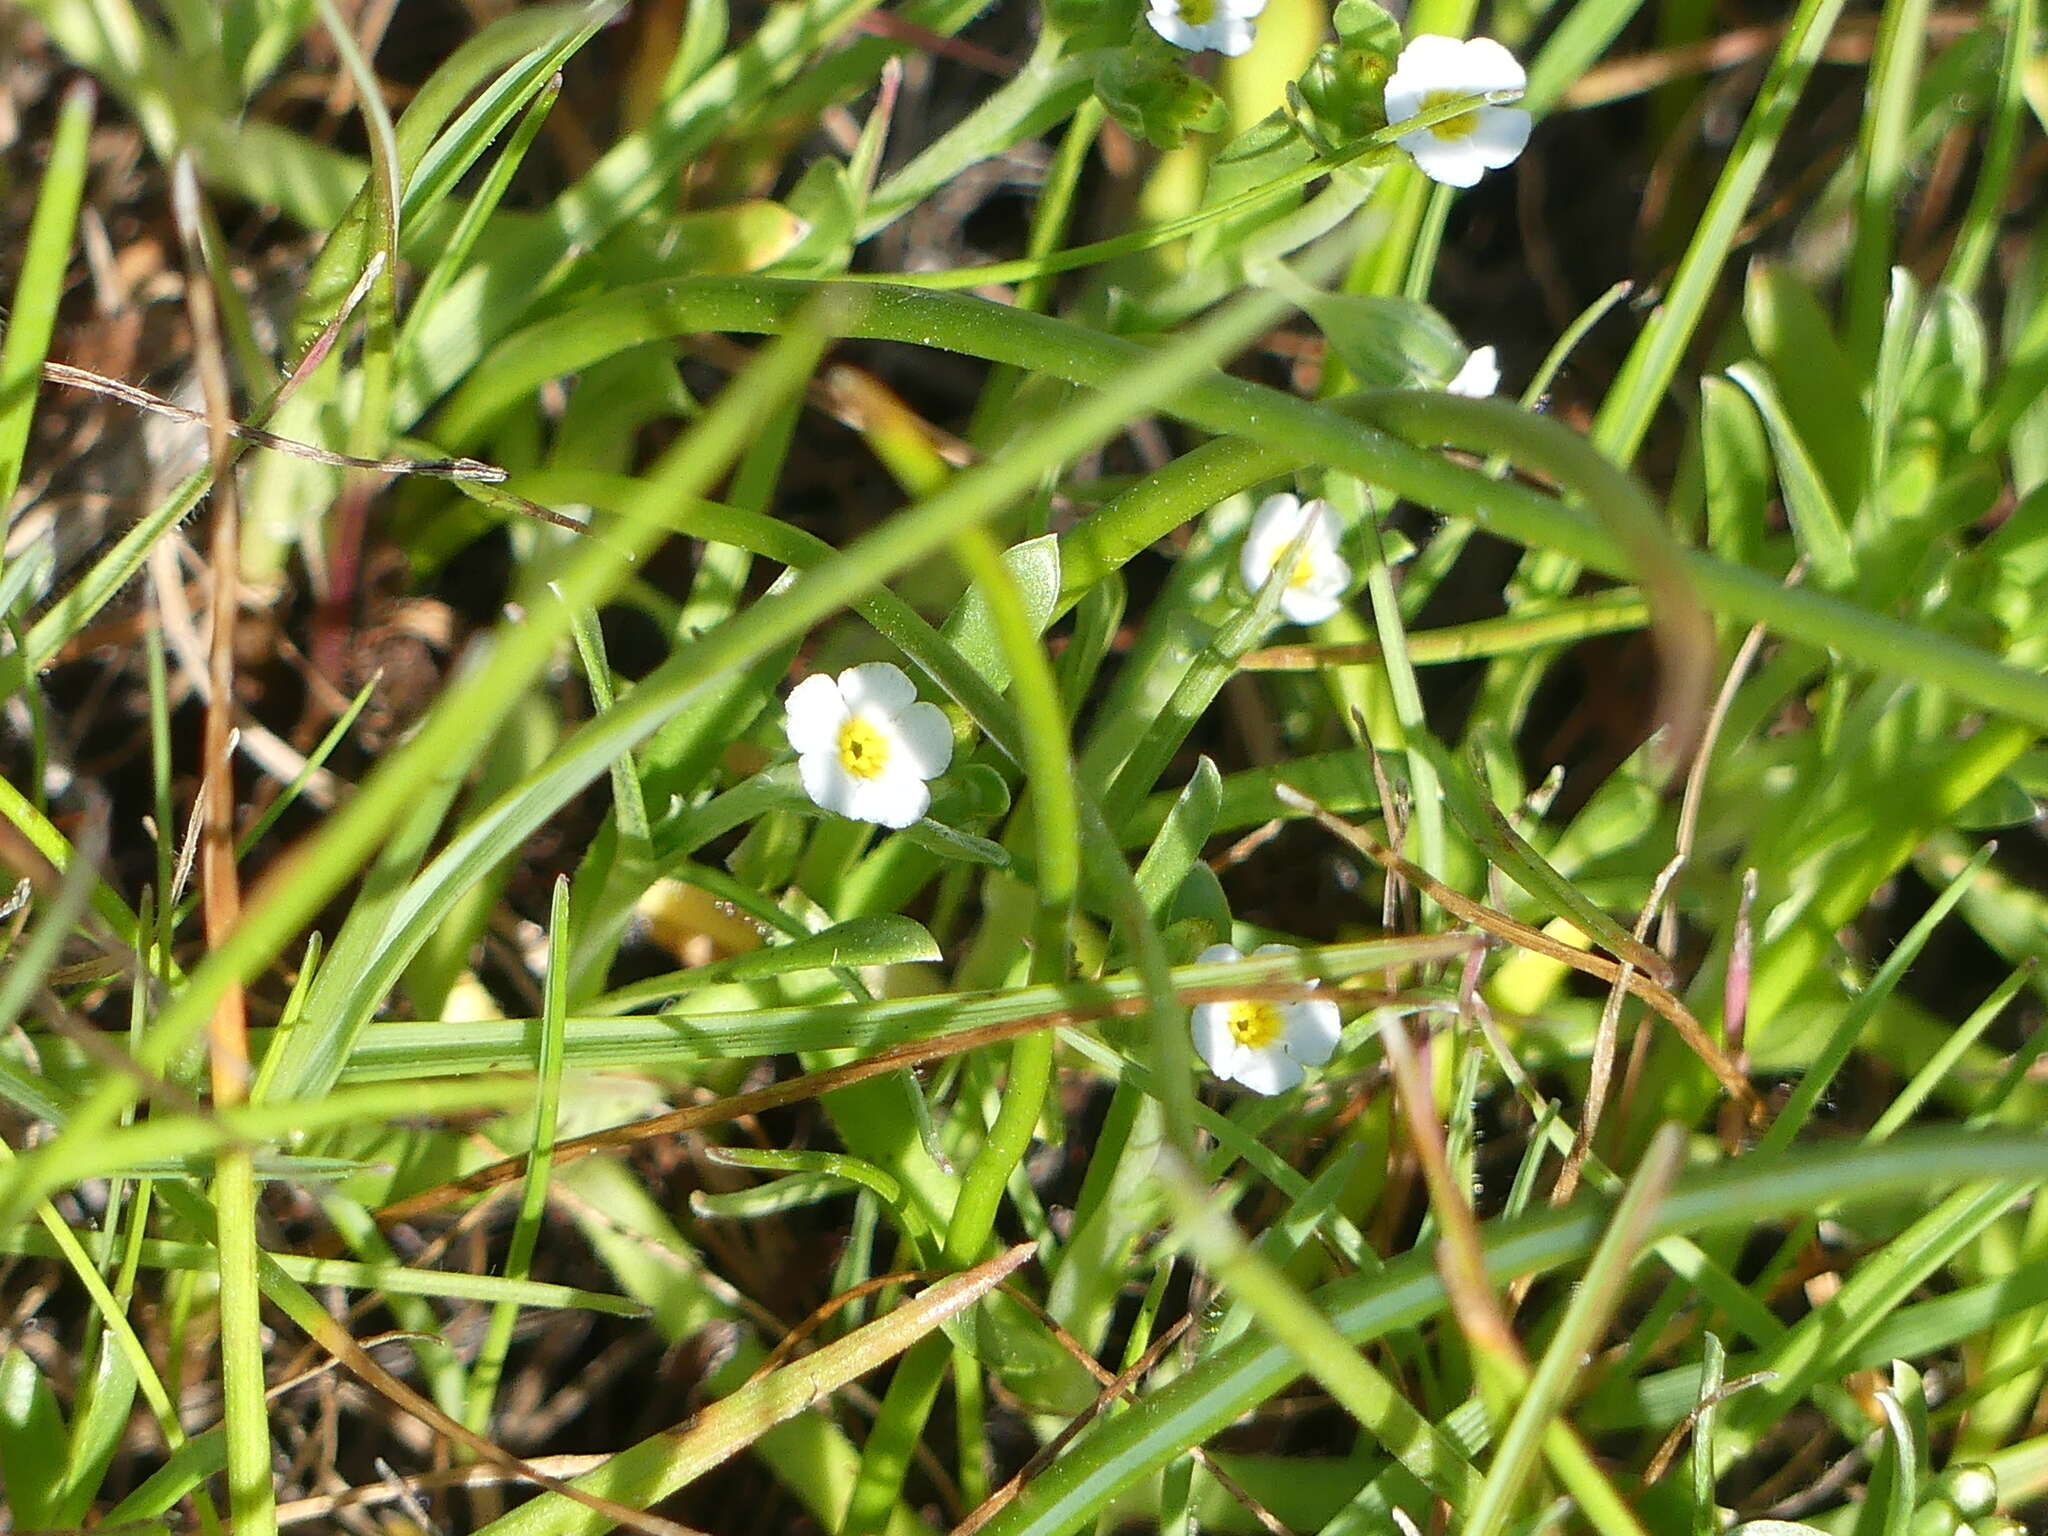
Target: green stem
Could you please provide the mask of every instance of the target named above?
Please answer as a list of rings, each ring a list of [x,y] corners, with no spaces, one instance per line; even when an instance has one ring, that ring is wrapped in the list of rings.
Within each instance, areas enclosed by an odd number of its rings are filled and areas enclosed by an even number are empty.
[[[221,1364],[231,1530],[256,1536],[276,1531],[276,1513],[264,1369],[265,1349],[261,1326],[255,1217],[257,1194],[251,1151],[244,1145],[223,1151],[217,1161],[213,1193],[216,1210]]]

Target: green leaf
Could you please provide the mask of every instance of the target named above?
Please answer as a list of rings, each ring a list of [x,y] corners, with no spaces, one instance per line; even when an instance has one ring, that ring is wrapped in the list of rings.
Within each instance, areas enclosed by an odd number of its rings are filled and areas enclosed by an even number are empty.
[[[813,970],[940,961],[943,957],[938,944],[921,924],[897,913],[855,917],[814,934],[707,964],[632,983],[593,1001],[601,1011],[626,1011],[714,984],[763,980]]]
[[[825,157],[812,162],[787,198],[788,213],[802,225],[792,243],[773,261],[776,272],[792,276],[833,276],[844,272],[851,259],[861,213],[861,196],[850,180],[846,167],[835,158]]]
[[[1275,112],[1228,141],[1211,162],[1198,208],[1216,209],[1271,185],[1289,173],[1309,164],[1316,154],[1314,148],[1283,112]],[[1188,242],[1188,262],[1192,269],[1220,256],[1236,254],[1250,235],[1299,205],[1303,194],[1297,189],[1284,195],[1275,195],[1254,208],[1200,229]]]
[[[1317,293],[1304,289],[1297,297],[1361,388],[1403,389],[1436,384],[1455,373],[1468,351],[1454,329],[1430,305],[1402,296]]]
[[[1771,378],[1754,365],[1745,363],[1730,368],[1727,375],[1749,395],[1763,421],[1772,446],[1780,486],[1799,546],[1812,564],[1817,584],[1834,591],[1849,586],[1856,574],[1855,557],[1835,501],[1827,483],[1783,405]]]
[[[51,1388],[32,1358],[17,1345],[0,1357],[0,1468],[5,1468],[7,1496],[14,1522],[28,1529],[54,1524],[61,1496],[68,1435],[63,1413]]]
[[[1398,55],[1402,46],[1402,34],[1399,21],[1374,0],[1339,0],[1332,15],[1332,25],[1346,47],[1361,49],[1389,60]]]
[[[1058,539],[1048,533],[1005,549],[1001,559],[1015,584],[1034,635],[1042,634],[1057,610],[1060,588],[1060,559]],[[968,591],[941,632],[945,638],[997,693],[1009,686],[1010,670],[996,635],[993,617],[986,597],[977,587]]]
[[[1784,419],[1809,450],[1816,471],[1833,505],[1854,510],[1862,498],[1870,428],[1864,406],[1864,379],[1838,342],[1828,319],[1806,284],[1784,266],[1759,260],[1751,265],[1744,296],[1744,317],[1751,341],[1782,402]]]
[[[2001,775],[1955,813],[1951,824],[1960,831],[1984,831],[2032,824],[2040,819],[2041,807],[2023,786],[2009,775]]]
[[[95,94],[87,83],[79,82],[65,92],[26,240],[0,346],[0,509],[12,506],[36,408],[40,373],[55,325],[88,169],[88,150],[95,109]]]
[[[1163,926],[1168,919],[1175,896],[1200,857],[1202,848],[1214,830],[1221,805],[1222,781],[1213,761],[1205,755],[1198,759],[1194,773],[1178,795],[1136,873],[1137,886],[1155,923]]]

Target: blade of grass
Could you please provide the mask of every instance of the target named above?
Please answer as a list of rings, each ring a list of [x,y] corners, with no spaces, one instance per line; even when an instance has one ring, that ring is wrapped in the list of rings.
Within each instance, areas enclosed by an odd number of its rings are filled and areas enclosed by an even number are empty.
[[[1842,7],[1842,0],[1800,0],[1770,67],[1664,297],[1636,341],[1601,406],[1591,432],[1592,445],[1619,464],[1631,463],[1692,341],[1775,151]]]
[[[1668,1125],[1660,1130],[1613,1212],[1612,1218],[1544,1353],[1534,1369],[1500,1441],[1466,1525],[1469,1536],[1496,1536],[1505,1526],[1521,1488],[1532,1472],[1539,1449],[1547,1446],[1563,1424],[1562,1413],[1584,1358],[1607,1328],[1626,1293],[1630,1269],[1645,1250],[1649,1224],[1684,1163],[1686,1137],[1681,1127]]]
[[[531,1137],[518,1209],[502,1273],[515,1284],[528,1278],[546,1209],[559,1112],[570,951],[568,882],[565,877],[555,884],[549,921],[549,954],[537,1073],[539,1091],[534,1103]],[[485,1338],[470,1372],[466,1422],[479,1433],[487,1431],[518,1311],[516,1302],[500,1302],[492,1311]]]
[[[0,347],[0,522],[12,508],[35,410],[40,373],[56,323],[89,166],[87,150],[98,96],[90,81],[74,81],[64,93],[27,237]]]
[[[1175,1214],[1180,1241],[1292,1356],[1300,1369],[1317,1381],[1374,1440],[1443,1500],[1461,1520],[1468,1515],[1481,1488],[1479,1475],[1457,1446],[1409,1403],[1394,1383],[1366,1360],[1282,1274],[1248,1247],[1203,1186],[1186,1169],[1162,1168],[1161,1178]]]
[[[1876,363],[1890,286],[1895,220],[1907,169],[1907,138],[1925,46],[1930,0],[1888,0],[1881,12],[1859,131],[1859,179],[1853,241],[1845,278],[1845,335],[1850,351],[1866,369]]]

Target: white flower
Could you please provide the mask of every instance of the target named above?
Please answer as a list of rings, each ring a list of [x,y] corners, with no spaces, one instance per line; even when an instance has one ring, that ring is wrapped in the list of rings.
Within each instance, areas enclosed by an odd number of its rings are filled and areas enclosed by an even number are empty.
[[[1474,398],[1486,398],[1495,394],[1499,387],[1501,376],[1495,347],[1488,345],[1472,351],[1458,371],[1443,387],[1449,393]]]
[[[1245,584],[1256,596],[1299,536],[1301,543],[1278,601],[1281,614],[1289,622],[1306,625],[1324,622],[1337,612],[1352,572],[1337,547],[1337,520],[1329,503],[1319,498],[1303,503],[1293,494],[1281,493],[1267,498],[1255,512],[1241,552],[1240,571]]]
[[[1488,92],[1525,90],[1527,81],[1522,65],[1499,43],[1486,37],[1466,40],[1424,34],[1407,43],[1384,90],[1387,119],[1395,124],[1426,110],[1468,96]],[[1516,160],[1530,136],[1531,114],[1516,107],[1482,106],[1396,140],[1429,178],[1455,188],[1476,185],[1486,170],[1502,168]]]
[[[1232,58],[1246,53],[1254,41],[1253,21],[1263,10],[1267,0],[1150,0],[1146,20],[1158,35],[1177,46],[1192,51],[1213,50]]]
[[[860,821],[901,829],[919,821],[931,803],[926,781],[945,773],[952,756],[952,734],[944,713],[934,704],[917,701],[915,686],[901,669],[883,661],[851,667],[836,676],[817,674],[798,684],[787,697],[784,730],[799,759],[799,774],[806,793],[820,807]]]
[[[1242,1000],[1198,1005],[1192,1010],[1191,1029],[1196,1051],[1217,1077],[1236,1082],[1261,1095],[1275,1095],[1299,1085],[1305,1078],[1305,1066],[1322,1066],[1332,1057],[1340,1035],[1339,1011],[1334,1001],[1310,1000],[1287,1003]],[[1206,948],[1198,958],[1201,963],[1242,960],[1245,956],[1227,943]],[[1291,945],[1267,944],[1254,951],[1255,956],[1295,953]]]

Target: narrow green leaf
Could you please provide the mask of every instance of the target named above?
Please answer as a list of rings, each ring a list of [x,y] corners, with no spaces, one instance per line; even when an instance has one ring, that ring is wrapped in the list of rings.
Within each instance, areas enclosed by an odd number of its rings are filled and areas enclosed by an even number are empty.
[[[11,508],[19,481],[40,384],[40,373],[56,322],[88,170],[89,139],[96,107],[96,93],[90,83],[80,79],[65,90],[30,225],[0,347],[0,509]]]
[[[1785,504],[1801,549],[1811,563],[1817,583],[1832,590],[1847,587],[1855,578],[1856,562],[1844,523],[1827,485],[1780,400],[1771,379],[1753,365],[1745,363],[1730,367],[1727,375],[1751,398],[1770,438]]]

